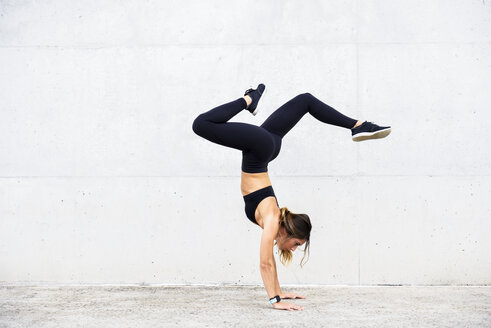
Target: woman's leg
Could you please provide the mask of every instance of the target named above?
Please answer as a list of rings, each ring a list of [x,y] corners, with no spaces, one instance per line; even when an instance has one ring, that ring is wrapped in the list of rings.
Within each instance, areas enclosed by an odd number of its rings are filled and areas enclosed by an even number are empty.
[[[344,115],[328,105],[324,103],[309,93],[303,93],[293,98],[272,113],[261,126],[270,132],[278,135],[283,138],[304,115],[308,112],[317,119],[325,123],[350,129],[353,128],[358,121],[349,117]]]
[[[246,100],[242,97],[214,108],[206,112],[199,115],[194,121],[192,127],[194,132],[198,135],[212,142],[228,147],[248,152],[252,152],[257,158],[268,158],[274,150],[274,145],[271,136],[268,131],[255,125],[237,122],[226,122],[247,107]]]

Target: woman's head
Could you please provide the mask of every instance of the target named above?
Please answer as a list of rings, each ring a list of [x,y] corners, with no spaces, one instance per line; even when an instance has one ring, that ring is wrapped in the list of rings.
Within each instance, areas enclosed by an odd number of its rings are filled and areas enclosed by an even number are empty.
[[[292,259],[293,251],[299,246],[305,243],[304,256],[300,264],[302,266],[303,259],[305,258],[305,253],[310,247],[310,233],[312,228],[309,216],[306,214],[299,214],[289,211],[287,207],[282,207],[280,210],[280,227],[276,243],[280,251],[280,262],[284,265],[289,264]]]

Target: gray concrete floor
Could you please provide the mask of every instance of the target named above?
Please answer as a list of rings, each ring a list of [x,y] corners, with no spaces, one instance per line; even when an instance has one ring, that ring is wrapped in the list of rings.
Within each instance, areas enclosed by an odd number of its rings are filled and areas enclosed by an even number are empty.
[[[433,287],[405,286],[357,287],[350,286],[284,287],[284,291],[297,293],[307,298],[290,301],[304,307],[303,311],[274,310],[267,300],[267,294],[262,286],[91,286],[5,286],[0,286],[0,327],[102,327],[106,328],[145,327],[357,327],[481,327],[491,327],[491,287],[467,287],[437,286]]]

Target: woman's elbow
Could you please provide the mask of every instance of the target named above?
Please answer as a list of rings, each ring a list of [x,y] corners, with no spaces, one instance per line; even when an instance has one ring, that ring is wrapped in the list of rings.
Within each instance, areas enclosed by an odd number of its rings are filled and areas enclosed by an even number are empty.
[[[270,261],[261,261],[260,264],[260,268],[263,269],[269,269],[273,267],[274,267],[274,260]]]

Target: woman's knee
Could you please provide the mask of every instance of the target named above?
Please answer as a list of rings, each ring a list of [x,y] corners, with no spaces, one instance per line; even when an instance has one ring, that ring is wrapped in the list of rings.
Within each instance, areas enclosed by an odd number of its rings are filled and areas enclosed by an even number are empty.
[[[298,100],[302,101],[307,102],[311,99],[312,99],[313,95],[311,93],[307,92],[299,94],[295,97]]]
[[[313,96],[311,93],[307,92],[299,94],[292,99],[290,100],[294,103],[301,104],[310,104],[313,98]]]
[[[202,135],[204,133],[206,124],[204,119],[203,118],[203,117],[201,113],[198,117],[197,116],[193,122],[192,127],[192,128],[194,132],[198,135]]]

